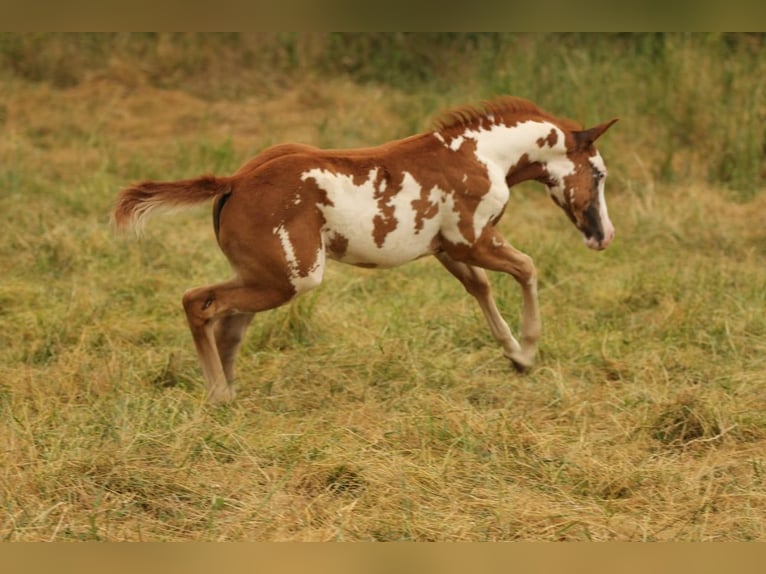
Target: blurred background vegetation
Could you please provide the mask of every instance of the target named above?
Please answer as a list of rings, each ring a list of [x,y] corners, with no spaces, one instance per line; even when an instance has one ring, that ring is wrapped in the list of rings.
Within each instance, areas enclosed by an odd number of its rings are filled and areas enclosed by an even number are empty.
[[[342,76],[359,83],[376,83],[389,89],[422,94],[424,111],[437,110],[445,102],[466,103],[504,93],[528,97],[556,114],[590,122],[617,115],[623,120],[624,150],[641,150],[641,156],[649,159],[651,175],[661,182],[700,180],[722,185],[744,200],[755,195],[766,180],[766,60],[763,56],[766,33],[527,34],[499,33],[152,33],[75,34],[59,33],[0,34],[0,81],[46,82],[63,90],[94,77],[106,77],[131,85],[183,90],[206,99],[236,99],[252,93],[267,93],[278,98],[279,90],[299,82],[312,83]],[[0,103],[0,125],[5,114]]]

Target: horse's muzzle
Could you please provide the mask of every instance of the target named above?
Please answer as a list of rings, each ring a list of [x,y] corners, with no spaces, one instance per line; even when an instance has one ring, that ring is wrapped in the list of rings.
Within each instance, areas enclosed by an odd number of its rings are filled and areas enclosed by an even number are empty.
[[[604,237],[600,240],[594,236],[584,236],[584,244],[591,249],[598,250],[603,250],[607,248],[615,237],[615,231],[614,227],[610,225],[604,231]]]

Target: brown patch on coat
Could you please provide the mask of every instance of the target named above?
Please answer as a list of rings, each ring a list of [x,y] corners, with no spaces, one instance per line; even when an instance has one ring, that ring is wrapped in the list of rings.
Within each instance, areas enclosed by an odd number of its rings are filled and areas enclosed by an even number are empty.
[[[395,208],[390,202],[393,198],[401,189],[404,174],[400,172],[396,174],[396,179],[395,181],[386,167],[380,167],[377,171],[374,183],[373,182],[374,190],[373,197],[377,202],[378,212],[373,219],[373,240],[380,249],[383,245],[387,235],[395,230],[398,225],[398,221],[395,216]]]
[[[536,144],[541,148],[545,146],[552,147],[557,143],[558,139],[558,135],[556,130],[553,127],[547,137],[543,138],[538,138]]]
[[[465,166],[455,165],[456,172],[454,177],[457,182],[454,188],[454,208],[459,215],[458,228],[461,234],[469,243],[473,243],[476,239],[473,221],[475,212],[484,196],[489,192],[491,186],[485,165],[475,160],[468,170]],[[466,139],[457,152],[466,157],[476,158],[477,141],[471,139]]]
[[[431,219],[437,215],[439,211],[439,206],[438,202],[431,202],[430,195],[433,188],[429,188],[421,184],[421,192],[419,198],[411,202],[411,206],[415,212],[415,233],[417,234],[422,230],[427,219]]]
[[[534,162],[530,161],[529,155],[525,153],[519,159],[516,164],[511,167],[508,172],[505,179],[507,186],[510,188],[523,181],[531,180],[538,181],[544,184],[549,184],[550,182],[548,173],[544,166],[539,162]]]
[[[348,246],[349,240],[343,235],[337,232],[333,232],[332,237],[326,245],[327,249],[334,255],[340,259],[346,253]]]

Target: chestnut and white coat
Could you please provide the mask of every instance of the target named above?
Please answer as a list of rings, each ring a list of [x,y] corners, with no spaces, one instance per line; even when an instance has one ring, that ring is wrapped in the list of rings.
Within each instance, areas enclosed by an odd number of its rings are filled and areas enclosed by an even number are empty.
[[[605,249],[615,237],[604,194],[606,166],[593,144],[616,120],[585,130],[573,122],[555,118],[524,99],[505,97],[474,107],[464,107],[445,115],[431,131],[370,148],[346,150],[324,150],[301,144],[281,144],[265,150],[230,177],[207,176],[173,182],[143,182],[121,191],[113,215],[117,228],[140,227],[159,209],[170,209],[214,199],[213,220],[218,244],[236,272],[232,280],[186,291],[183,304],[208,387],[209,401],[224,402],[234,398],[234,362],[236,351],[254,314],[283,304],[302,293],[320,285],[327,259],[370,268],[391,268],[431,254],[475,296],[494,337],[517,370],[532,366],[541,329],[538,304],[536,271],[531,258],[513,247],[495,228],[509,201],[509,187],[526,180],[536,180],[546,185],[551,197],[580,231],[588,248]],[[485,270],[499,271],[511,274],[523,290],[520,336],[517,340],[495,305]]]

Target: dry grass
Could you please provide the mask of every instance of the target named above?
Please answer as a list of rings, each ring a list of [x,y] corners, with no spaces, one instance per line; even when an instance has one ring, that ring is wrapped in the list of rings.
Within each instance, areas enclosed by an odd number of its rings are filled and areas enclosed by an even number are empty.
[[[331,265],[324,286],[287,307],[261,315],[253,325],[240,358],[240,393],[234,405],[214,409],[203,404],[203,384],[179,303],[183,289],[223,278],[229,271],[214,242],[206,209],[156,220],[137,243],[113,237],[107,213],[119,187],[135,179],[187,177],[207,171],[228,172],[265,145],[290,139],[337,146],[365,145],[406,134],[444,103],[437,98],[343,79],[291,84],[276,98],[266,92],[228,99],[202,98],[188,90],[158,89],[125,73],[90,78],[68,87],[6,79],[0,159],[0,269],[0,537],[13,540],[766,540],[766,194],[739,202],[701,177],[672,186],[651,175],[652,147],[633,146],[619,124],[601,146],[613,173],[609,205],[619,238],[604,254],[585,250],[576,232],[536,185],[518,189],[502,225],[508,237],[534,257],[540,270],[544,335],[539,366],[528,376],[516,376],[495,346],[474,304],[436,262],[422,261],[385,273]],[[499,305],[513,325],[518,317],[519,294],[509,278],[493,278]]]

